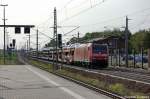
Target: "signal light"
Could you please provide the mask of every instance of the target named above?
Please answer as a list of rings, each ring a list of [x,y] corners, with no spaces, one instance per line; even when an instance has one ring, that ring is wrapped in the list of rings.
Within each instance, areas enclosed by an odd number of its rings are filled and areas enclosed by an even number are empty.
[[[12,43],[10,43],[10,47],[12,48]]]
[[[30,32],[30,27],[24,27],[24,32],[25,34],[29,34]]]
[[[21,32],[21,28],[19,27],[15,27],[15,34],[20,34]]]
[[[62,34],[58,34],[58,45],[61,49],[62,45]]]
[[[12,44],[13,47],[15,47],[16,41],[17,40],[13,39]]]

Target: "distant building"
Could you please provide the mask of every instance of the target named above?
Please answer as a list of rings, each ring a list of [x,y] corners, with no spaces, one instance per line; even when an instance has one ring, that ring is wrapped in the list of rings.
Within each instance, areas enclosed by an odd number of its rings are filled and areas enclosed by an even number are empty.
[[[107,44],[110,50],[111,49],[121,49],[125,48],[125,39],[121,37],[113,36],[109,36],[111,37],[107,37],[97,38],[87,41],[90,42],[101,44]]]

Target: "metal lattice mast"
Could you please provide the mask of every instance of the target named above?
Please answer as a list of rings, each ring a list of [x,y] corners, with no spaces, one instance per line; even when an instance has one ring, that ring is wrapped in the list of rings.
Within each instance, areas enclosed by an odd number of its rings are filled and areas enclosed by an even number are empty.
[[[57,36],[57,15],[56,6],[54,9],[54,38],[53,51],[53,68],[57,69],[54,67],[54,53],[56,50],[56,64],[55,64],[57,67],[58,57],[58,45],[57,41],[58,43]]]

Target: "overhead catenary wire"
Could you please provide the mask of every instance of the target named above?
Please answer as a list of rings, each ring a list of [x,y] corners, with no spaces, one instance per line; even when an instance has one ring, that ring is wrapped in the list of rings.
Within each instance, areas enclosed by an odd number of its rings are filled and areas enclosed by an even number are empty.
[[[81,26],[79,26],[70,31],[62,35],[65,36],[70,33],[79,28]]]
[[[69,0],[61,9],[56,12],[58,13],[64,10],[65,9],[67,9],[65,8],[75,0]]]
[[[123,15],[125,16],[122,16],[114,18],[107,20],[106,20],[99,22],[91,24],[81,25],[80,26],[81,28],[85,27],[84,28],[89,26],[93,26],[104,23],[117,20],[120,19],[126,18],[124,17],[127,15]],[[140,10],[133,12],[132,12],[128,14],[126,14],[130,17],[131,16],[135,16],[140,13],[146,13],[144,12],[150,10],[150,8],[146,8],[141,10]],[[125,25],[121,25],[119,28],[122,26],[123,26]],[[138,26],[142,24],[140,23],[140,24]],[[104,28],[104,26],[101,27]],[[145,23],[141,23],[143,24]],[[136,26],[137,26],[137,25],[136,24]],[[132,27],[132,26],[131,25],[131,27]]]
[[[39,32],[39,33],[48,38],[53,39],[53,38],[40,31]],[[32,30],[37,31],[35,29]]]
[[[84,4],[88,3],[87,0],[85,0],[78,5],[74,7],[68,9],[72,10],[81,6]]]
[[[97,25],[97,24],[101,24],[101,22],[98,23],[94,23],[94,24],[89,24],[89,27],[90,25]],[[73,0],[71,0],[65,6],[69,5]],[[147,8],[140,11],[144,11],[150,9],[150,8]],[[88,25],[84,25],[80,27],[85,27],[85,26],[88,26]],[[93,7],[99,4],[95,4]],[[133,14],[135,13],[138,13],[138,11],[133,13]],[[102,21],[102,22],[106,22],[106,21]],[[111,19],[107,21],[110,21]],[[83,12],[81,11],[81,13]],[[129,14],[130,16],[131,14]],[[104,2],[104,1],[101,1]],[[88,10],[88,9],[87,9]],[[79,13],[80,14],[80,13]],[[112,19],[113,20],[113,19]]]
[[[38,45],[44,43],[44,42],[48,42],[50,40],[48,39],[43,41],[42,41],[38,43]],[[30,42],[35,45],[37,44],[34,42]]]
[[[44,21],[38,24],[37,23],[37,27],[38,27],[43,24],[44,24],[51,19],[53,19],[53,15]],[[69,0],[64,6],[62,9],[61,7],[61,10],[56,11],[58,12],[60,12],[65,9],[64,8],[66,8],[67,4],[68,5],[73,1],[75,0]],[[2,3],[2,0],[1,1]]]
[[[147,10],[150,10],[150,8],[146,8],[138,11],[136,11],[132,13],[127,14],[128,16],[135,15],[135,14],[143,12]],[[76,14],[75,15],[65,19],[66,20],[59,21],[61,22],[59,23],[64,22],[76,16],[77,15],[81,14],[85,11],[90,9],[90,7],[88,8],[87,9],[80,12]],[[102,22],[98,23],[90,24],[91,25],[96,25],[101,23]],[[121,18],[127,16],[125,15],[123,16],[119,17]],[[96,4],[92,7],[99,5],[100,4]],[[104,2],[106,0],[101,1]],[[108,21],[110,21],[109,19]],[[104,20],[104,22],[105,22],[105,21]],[[86,26],[86,25],[85,24],[85,26]]]
[[[147,19],[150,15],[150,13],[148,14],[147,14],[143,20],[144,21],[142,21],[139,23],[130,28],[131,29],[133,29],[137,27],[140,27],[145,24],[145,23]]]
[[[66,5],[68,5],[74,1],[75,0],[70,0],[65,4],[64,8],[68,6]]]
[[[50,17],[44,21],[36,25],[38,27],[43,24],[48,23],[46,22],[54,18],[53,17],[53,16]]]
[[[109,19],[105,20],[101,19],[104,21],[100,21],[95,23],[83,25],[80,25],[81,28],[85,28],[90,26],[94,26],[100,24],[113,21],[125,18],[126,15],[122,15],[124,16],[121,16]],[[127,14],[130,18],[131,15],[137,15],[135,14],[143,13],[143,11],[150,10],[150,8],[147,8],[137,11]]]
[[[62,23],[71,19],[79,15],[84,13],[93,8],[97,7],[99,5],[104,3],[104,1],[100,2],[96,4],[94,4],[91,8],[91,6],[73,15],[69,17],[64,19],[65,20],[63,20],[58,23]],[[104,0],[106,1],[108,0]]]
[[[81,25],[81,27],[87,27],[88,26],[100,24],[105,22],[108,21],[110,22],[110,20],[115,21],[113,20],[115,19],[112,19],[108,20],[99,22],[92,24]],[[145,8],[147,9],[143,9],[143,10],[132,13],[131,13],[127,15],[132,15],[145,11],[150,9],[150,8]],[[120,19],[126,17],[124,16],[115,18],[116,20],[120,18]],[[48,34],[47,36],[46,34],[42,32],[42,34],[46,36],[47,38]],[[72,1],[74,0],[69,0]],[[80,13],[79,12],[79,14],[80,14]]]

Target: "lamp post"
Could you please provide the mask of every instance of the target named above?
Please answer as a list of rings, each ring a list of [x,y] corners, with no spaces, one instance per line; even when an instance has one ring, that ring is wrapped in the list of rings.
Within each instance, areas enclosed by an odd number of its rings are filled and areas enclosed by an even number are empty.
[[[6,51],[5,40],[5,20],[6,22],[5,16],[5,7],[8,6],[7,4],[3,5],[1,3],[0,7],[1,5],[4,9],[3,12],[3,16],[4,26],[4,65],[5,63],[5,56],[6,52],[5,51]]]

